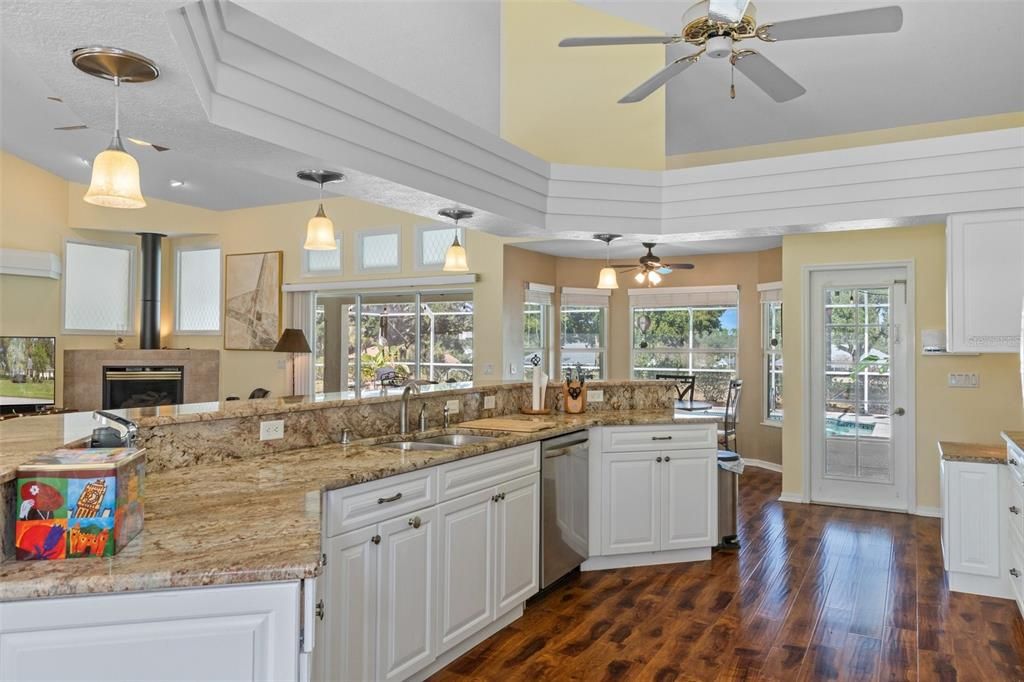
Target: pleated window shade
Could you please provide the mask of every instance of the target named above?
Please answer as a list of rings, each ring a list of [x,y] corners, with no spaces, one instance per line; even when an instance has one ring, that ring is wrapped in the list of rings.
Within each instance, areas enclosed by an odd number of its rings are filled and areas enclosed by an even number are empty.
[[[738,306],[738,285],[718,285],[718,286],[651,288],[635,288],[629,290],[630,306],[646,308],[651,307],[684,307],[707,306]]]

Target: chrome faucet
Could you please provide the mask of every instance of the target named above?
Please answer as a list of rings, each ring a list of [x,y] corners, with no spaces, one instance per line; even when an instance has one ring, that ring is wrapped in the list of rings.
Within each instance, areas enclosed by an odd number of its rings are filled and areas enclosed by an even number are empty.
[[[93,418],[98,421],[108,420],[117,424],[123,428],[124,432],[121,438],[123,446],[129,448],[134,447],[138,432],[138,426],[134,421],[106,411],[94,411]]]
[[[400,415],[399,420],[400,434],[404,435],[408,433],[408,405],[411,394],[419,395],[420,391],[419,386],[414,383],[408,383],[405,387],[402,393],[400,407]]]

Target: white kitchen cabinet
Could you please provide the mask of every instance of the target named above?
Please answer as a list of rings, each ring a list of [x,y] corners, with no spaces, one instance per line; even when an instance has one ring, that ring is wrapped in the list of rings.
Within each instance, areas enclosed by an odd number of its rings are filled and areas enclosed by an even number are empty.
[[[497,503],[493,489],[486,489],[442,504],[439,508],[439,598],[438,647],[439,653],[448,649],[476,631],[489,624],[494,619],[494,559],[495,515]]]
[[[1021,303],[1024,298],[1024,277],[1021,272],[1024,261],[1024,210],[1014,209],[950,215],[947,222],[947,350],[954,352],[996,352],[1019,353],[1021,339]]]
[[[375,525],[328,539],[325,545],[327,594],[323,624],[323,636],[318,644],[322,649],[321,658],[324,662],[324,673],[321,679],[345,681],[374,679],[376,662],[377,610],[378,587],[377,583],[380,548],[380,536]]]
[[[298,675],[300,582],[291,582],[29,600],[0,604],[0,679],[26,682],[37,680],[163,680],[167,679],[210,680],[296,680]]]
[[[664,550],[716,546],[717,519],[711,510],[717,510],[717,504],[712,504],[717,494],[717,459],[713,460],[699,450],[663,451],[663,464],[659,476],[662,486],[661,510],[662,514],[660,548]]]
[[[540,515],[539,474],[535,473],[496,487],[496,493],[499,497],[495,519],[496,612],[495,616],[501,616],[537,592],[539,584]]]
[[[604,531],[602,545],[602,555],[623,554],[659,550],[661,542],[661,505],[660,456],[655,452],[609,453],[604,455],[602,464]]]

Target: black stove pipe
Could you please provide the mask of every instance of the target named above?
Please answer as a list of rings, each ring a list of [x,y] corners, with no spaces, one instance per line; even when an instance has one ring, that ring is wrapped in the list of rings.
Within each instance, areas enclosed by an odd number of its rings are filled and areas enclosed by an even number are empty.
[[[141,238],[142,254],[142,285],[141,310],[140,349],[160,349],[160,299],[161,277],[161,241],[166,235],[155,233],[138,233]]]

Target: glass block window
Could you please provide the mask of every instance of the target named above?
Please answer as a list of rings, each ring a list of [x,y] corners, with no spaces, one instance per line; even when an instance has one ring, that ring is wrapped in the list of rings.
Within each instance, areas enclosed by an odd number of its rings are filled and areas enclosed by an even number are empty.
[[[396,228],[392,230],[367,232],[358,234],[358,250],[357,261],[362,272],[396,272],[400,270],[401,261],[400,248],[400,230]]]
[[[314,250],[304,251],[304,274],[313,275],[342,274],[342,241],[340,238],[336,240],[336,249],[329,251],[320,251]]]
[[[217,247],[177,251],[176,272],[175,326],[177,332],[187,333],[208,332],[219,332],[221,327],[221,250]]]
[[[125,333],[132,327],[133,273],[134,248],[129,246],[87,244],[68,240],[65,245],[64,280],[64,330],[75,332],[106,332]]]
[[[423,269],[439,269],[443,267],[448,247],[453,243],[457,233],[461,243],[464,238],[462,228],[434,226],[424,226],[417,229],[417,238],[416,267]]]

